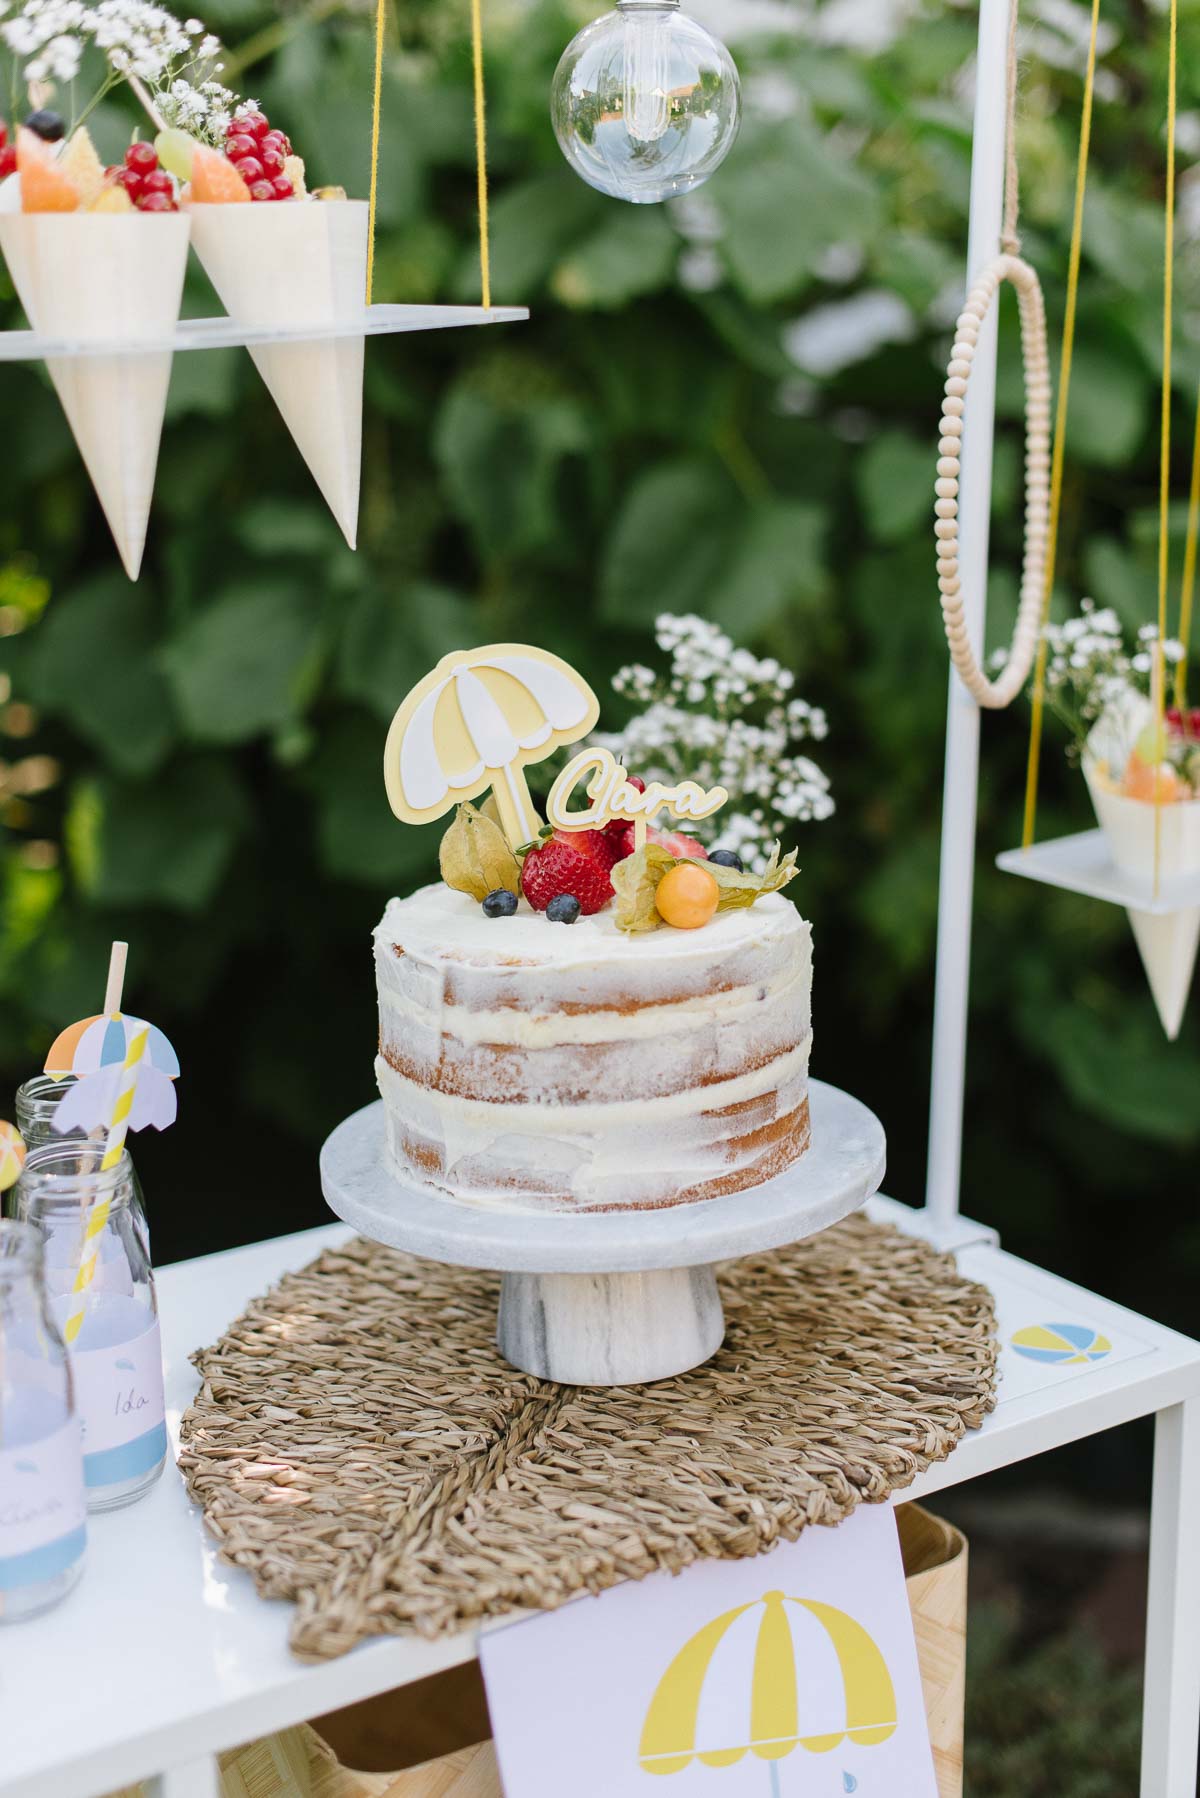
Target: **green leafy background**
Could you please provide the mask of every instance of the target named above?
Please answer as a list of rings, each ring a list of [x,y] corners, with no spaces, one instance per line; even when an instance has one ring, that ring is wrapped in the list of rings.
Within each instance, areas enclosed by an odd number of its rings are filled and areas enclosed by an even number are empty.
[[[801,902],[817,930],[816,1072],[861,1094],[887,1124],[893,1194],[922,1198],[946,680],[929,528],[940,371],[963,286],[975,12],[955,5],[727,9],[720,18],[746,76],[745,129],[724,170],[686,205],[639,210],[599,198],[569,173],[552,138],[546,98],[555,59],[586,13],[550,0],[487,6],[494,294],[532,309],[528,325],[373,340],[367,348],[361,550],[345,549],[244,352],[177,357],[144,575],[126,583],[44,372],[7,364],[0,373],[0,665],[5,670],[0,1050],[9,1087],[36,1067],[61,1024],[98,1006],[109,939],[130,938],[129,1003],[166,1027],[183,1056],[179,1127],[138,1147],[162,1260],[322,1219],[315,1154],[328,1127],[372,1095],[373,989],[369,934],[387,896],[430,874],[438,833],[401,828],[387,809],[379,764],[386,722],[406,690],[447,648],[508,637],[542,642],[586,667],[601,690],[662,609],[698,609],[797,670],[800,691],[829,709],[837,818],[800,831]],[[991,858],[1017,840],[1027,721],[1024,706],[984,720],[964,1182],[964,1208],[1001,1228],[1007,1246],[1187,1327],[1199,1271],[1200,1021],[1166,1045],[1121,911],[998,875]],[[1106,7],[1064,508],[1061,590],[1113,603],[1132,625],[1153,615],[1166,43],[1159,14],[1120,0]],[[466,7],[401,0],[388,23],[377,298],[449,302],[478,298]],[[230,45],[231,76],[291,133],[316,179],[366,191],[370,18],[325,1],[275,14],[255,0],[215,0],[205,19]],[[1086,12],[1072,0],[1027,8],[1021,132],[1026,250],[1043,273],[1054,334],[1061,320]],[[1194,313],[1193,147],[1200,143],[1199,8],[1183,5],[1180,305],[1175,361],[1174,568],[1178,569],[1200,346]],[[1020,377],[1011,301],[1005,301],[993,525],[991,634],[1011,628],[1020,544]],[[1040,819],[1046,835],[1088,826],[1086,796],[1050,741]],[[115,156],[129,122],[109,103],[96,122],[103,152]],[[202,275],[193,270],[187,310],[213,310]],[[2,323],[21,322],[6,286]]]

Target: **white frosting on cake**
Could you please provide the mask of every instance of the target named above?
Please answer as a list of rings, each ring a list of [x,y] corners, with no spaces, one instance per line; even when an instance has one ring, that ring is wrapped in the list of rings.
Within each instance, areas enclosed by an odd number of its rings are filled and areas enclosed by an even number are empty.
[[[783,896],[766,896],[752,907],[720,914],[696,932],[664,928],[630,937],[616,928],[611,908],[565,927],[523,906],[511,919],[488,919],[474,900],[438,884],[390,904],[374,935],[382,1049],[377,1068],[392,1155],[404,1177],[475,1202],[517,1207],[550,1202],[565,1206],[659,1205],[751,1185],[777,1172],[806,1147],[811,964],[810,930]]]

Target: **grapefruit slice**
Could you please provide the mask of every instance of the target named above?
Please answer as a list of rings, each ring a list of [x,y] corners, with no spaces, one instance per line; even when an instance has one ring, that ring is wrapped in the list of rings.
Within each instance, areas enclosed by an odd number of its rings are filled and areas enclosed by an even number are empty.
[[[223,154],[206,146],[198,144],[193,154],[191,177],[191,199],[196,204],[250,203],[249,188],[238,171]]]
[[[80,195],[71,180],[59,172],[49,149],[35,133],[20,127],[17,139],[17,164],[20,181],[22,211],[27,212],[71,212],[79,209]]]

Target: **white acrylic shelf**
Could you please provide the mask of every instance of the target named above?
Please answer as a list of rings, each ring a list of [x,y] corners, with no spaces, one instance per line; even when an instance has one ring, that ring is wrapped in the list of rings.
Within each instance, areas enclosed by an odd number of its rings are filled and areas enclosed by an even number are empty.
[[[1156,895],[1152,883],[1135,877],[1116,867],[1104,832],[1099,829],[1006,851],[996,857],[996,865],[1003,871],[1154,916],[1165,916],[1200,904],[1200,873],[1161,881]]]
[[[311,342],[528,321],[529,309],[518,307],[377,305],[365,308],[361,316],[341,319],[334,323],[287,327],[253,328],[226,317],[180,320],[172,334],[161,339],[122,340],[117,338],[81,340],[76,338],[52,337],[30,330],[0,331],[0,362],[12,362],[128,355]]]

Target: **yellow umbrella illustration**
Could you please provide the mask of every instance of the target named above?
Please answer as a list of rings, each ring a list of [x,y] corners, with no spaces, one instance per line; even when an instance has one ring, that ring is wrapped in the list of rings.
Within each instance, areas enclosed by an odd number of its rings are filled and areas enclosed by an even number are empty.
[[[880,1745],[892,1736],[898,1723],[895,1691],[886,1661],[868,1631],[850,1614],[824,1603],[769,1590],[763,1597],[722,1614],[693,1635],[671,1662],[658,1684],[645,1719],[639,1749],[640,1764],[647,1773],[668,1775],[681,1771],[696,1761],[715,1769],[734,1765],[748,1753],[768,1763],[772,1795],[780,1794],[778,1762],[797,1748],[824,1754],[847,1742],[864,1747]]]
[[[448,654],[408,695],[394,717],[386,741],[384,771],[389,802],[397,817],[412,824],[432,821],[458,803],[475,798],[490,786],[494,792],[504,832],[514,849],[534,838],[539,824],[525,781],[524,768],[587,734],[598,720],[599,704],[588,684],[562,659],[529,645],[500,644]]]

